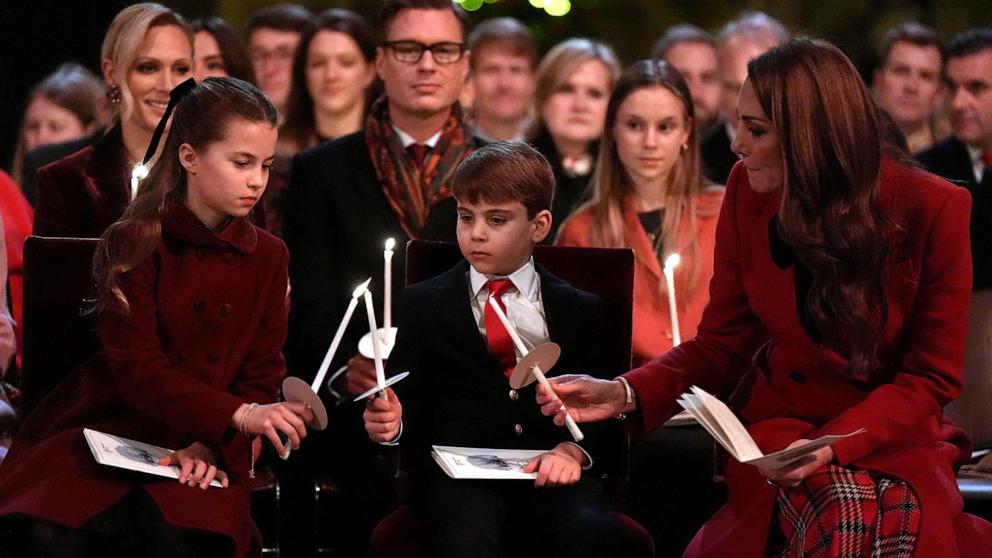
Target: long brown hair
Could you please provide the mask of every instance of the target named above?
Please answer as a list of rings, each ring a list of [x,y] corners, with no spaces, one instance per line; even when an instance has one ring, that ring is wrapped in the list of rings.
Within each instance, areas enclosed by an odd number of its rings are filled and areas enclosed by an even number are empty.
[[[136,268],[150,257],[161,241],[161,211],[168,200],[184,200],[187,190],[187,176],[179,160],[179,146],[187,143],[199,152],[224,139],[230,122],[235,119],[241,119],[254,123],[264,122],[276,127],[277,113],[273,105],[255,86],[235,78],[207,78],[176,104],[171,128],[159,159],[142,183],[135,198],[118,221],[109,227],[101,237],[94,258],[94,274],[99,291],[98,300],[101,309],[112,309],[126,314],[129,310],[129,303],[121,287],[121,275]]]
[[[676,245],[682,214],[687,212],[693,232],[697,215],[697,196],[707,185],[699,169],[698,135],[693,124],[694,106],[688,86],[683,77],[676,69],[664,60],[648,60],[638,61],[622,73],[615,86],[608,104],[598,158],[597,169],[592,180],[595,196],[588,206],[593,218],[592,240],[598,247],[625,247],[622,211],[625,197],[631,192],[632,184],[628,173],[620,161],[613,134],[620,106],[630,95],[644,88],[663,87],[672,93],[681,102],[689,135],[686,143],[669,175],[665,191],[664,216],[662,223],[662,237],[665,241],[656,255],[661,263],[666,254],[678,251],[684,262],[675,270],[680,284],[687,286],[680,293],[680,297],[687,297],[696,285],[702,264],[694,233],[685,245]],[[665,293],[665,282],[660,282],[659,288]]]
[[[861,379],[880,367],[878,348],[887,313],[883,274],[890,255],[889,241],[896,226],[879,207],[878,190],[882,154],[881,127],[876,107],[853,64],[840,50],[826,42],[807,38],[796,38],[759,56],[748,64],[749,78],[759,102],[778,133],[784,170],[784,179],[778,229],[784,241],[795,250],[797,260],[812,273],[812,283],[804,304],[826,345],[848,357],[847,374]]]

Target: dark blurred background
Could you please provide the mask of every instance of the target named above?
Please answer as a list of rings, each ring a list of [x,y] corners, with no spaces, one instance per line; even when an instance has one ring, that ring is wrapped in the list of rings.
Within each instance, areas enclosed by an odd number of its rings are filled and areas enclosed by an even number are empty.
[[[906,20],[917,20],[935,27],[946,39],[969,27],[992,25],[992,0],[956,0],[952,2],[895,0],[846,0],[838,2],[819,0],[777,0],[755,1],[712,0],[570,0],[571,8],[565,16],[555,17],[531,5],[530,0],[467,0],[467,5],[482,4],[470,13],[473,21],[499,16],[514,16],[531,27],[543,50],[571,36],[592,36],[612,44],[625,65],[647,56],[653,43],[671,24],[688,21],[716,34],[724,23],[746,10],[763,10],[784,23],[793,32],[819,36],[835,43],[849,55],[867,77],[874,65],[876,50],[887,28]],[[103,35],[116,12],[134,2],[103,0],[0,0],[0,31],[6,51],[0,59],[0,167],[9,169],[19,121],[24,108],[24,97],[31,86],[64,61],[75,60],[99,73],[99,50]],[[217,14],[239,29],[251,11],[277,2],[269,0],[163,0],[164,4],[191,18]],[[346,7],[374,20],[380,4],[378,0],[314,0],[297,2],[317,12],[329,7]]]

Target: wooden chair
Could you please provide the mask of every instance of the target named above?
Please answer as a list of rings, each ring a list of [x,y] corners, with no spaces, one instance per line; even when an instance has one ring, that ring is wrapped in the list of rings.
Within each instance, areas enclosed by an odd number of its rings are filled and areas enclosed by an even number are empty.
[[[72,371],[98,352],[100,344],[97,332],[96,287],[92,274],[92,261],[98,239],[64,238],[31,236],[26,239],[24,249],[24,287],[22,381],[23,413],[24,418]],[[279,480],[270,470],[260,473],[253,486],[254,515],[263,535],[263,553],[268,556],[278,556],[280,547],[277,529],[280,500]]]
[[[628,249],[608,249],[547,246],[536,246],[534,254],[535,262],[547,268],[551,273],[575,287],[598,295],[604,302],[604,323],[602,329],[608,335],[602,344],[608,375],[618,375],[628,370],[631,363],[631,344],[633,289],[633,252]],[[430,556],[418,518],[408,506],[400,506],[379,523],[373,533],[369,556],[376,558],[410,558]],[[617,513],[616,521],[634,543],[653,551],[653,541],[645,529],[634,520],[621,513],[623,504],[623,481],[626,474],[629,440],[621,423],[614,421],[620,442],[615,453],[604,467],[608,472],[607,491]],[[438,275],[451,268],[463,258],[456,244],[414,240],[408,244],[406,255],[406,281],[410,284]]]

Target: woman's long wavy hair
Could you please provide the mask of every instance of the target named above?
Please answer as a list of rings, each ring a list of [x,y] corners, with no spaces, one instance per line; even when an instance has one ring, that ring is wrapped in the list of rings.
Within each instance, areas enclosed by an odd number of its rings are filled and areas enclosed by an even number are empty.
[[[661,263],[669,253],[679,252],[684,261],[675,271],[679,284],[686,286],[678,292],[681,297],[687,297],[696,286],[702,265],[695,234],[681,245],[677,244],[680,221],[686,213],[694,231],[697,215],[697,197],[707,184],[700,171],[698,137],[694,124],[694,106],[687,83],[677,69],[664,61],[648,59],[637,62],[622,73],[615,86],[609,101],[598,157],[597,169],[592,181],[595,197],[589,204],[594,224],[591,240],[599,247],[624,247],[623,206],[625,197],[632,191],[631,178],[619,159],[614,133],[620,106],[632,93],[645,88],[663,87],[672,93],[681,103],[684,114],[684,125],[690,130],[685,149],[680,152],[666,184],[662,228],[663,244],[656,255]],[[658,287],[665,293],[667,289],[663,280]]]
[[[265,95],[254,86],[236,78],[207,78],[192,89],[175,107],[171,127],[158,161],[140,186],[138,193],[121,218],[106,230],[99,241],[94,258],[94,274],[98,289],[98,305],[101,310],[112,310],[127,314],[129,310],[129,303],[121,287],[121,276],[137,267],[149,258],[161,241],[161,211],[168,200],[184,201],[187,191],[187,175],[179,160],[179,147],[186,143],[201,152],[213,144],[224,140],[230,123],[236,119],[276,126],[277,111]]]
[[[832,44],[808,38],[796,38],[752,60],[748,65],[749,78],[759,102],[778,133],[784,170],[784,180],[778,230],[784,241],[794,249],[798,261],[812,272],[812,284],[804,304],[827,346],[848,357],[847,374],[861,380],[880,367],[878,349],[887,314],[884,274],[890,255],[889,241],[897,227],[883,212],[878,197],[882,152],[881,127],[875,104],[852,62]]]

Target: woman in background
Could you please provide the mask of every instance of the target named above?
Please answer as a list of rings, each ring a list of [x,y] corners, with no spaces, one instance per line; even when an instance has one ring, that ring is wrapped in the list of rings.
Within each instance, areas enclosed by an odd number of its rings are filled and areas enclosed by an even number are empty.
[[[253,67],[246,47],[241,37],[236,33],[219,17],[196,19],[192,24],[194,32],[194,77],[199,82],[209,77],[233,77],[255,84],[255,79]]]
[[[724,188],[711,187],[699,171],[698,137],[695,130],[693,104],[685,81],[675,68],[660,60],[643,60],[628,68],[620,77],[609,100],[597,167],[593,176],[594,200],[581,207],[561,226],[556,243],[563,245],[619,248],[631,247],[635,254],[633,329],[633,359],[638,366],[668,351],[673,345],[673,334],[666,283],[662,271],[666,257],[677,253],[682,261],[675,269],[679,330],[684,339],[694,335],[708,298],[707,287],[712,274],[712,262],[717,218]]]
[[[557,185],[552,209],[553,221],[549,239],[554,239],[559,226],[589,195],[588,189],[598,149],[598,139],[602,135],[609,98],[620,69],[616,56],[610,47],[598,41],[582,38],[573,38],[558,44],[547,53],[537,68],[534,97],[535,119],[529,134],[530,142],[548,159],[554,171]]]
[[[169,100],[169,91],[193,74],[193,31],[181,16],[157,3],[140,3],[125,8],[114,18],[105,36],[101,51],[101,61],[109,101],[118,114],[116,123],[99,142],[40,169],[37,178],[39,194],[33,233],[42,236],[99,237],[107,227],[118,219],[136,194],[131,181],[132,167],[142,161],[154,130],[164,113]]]

